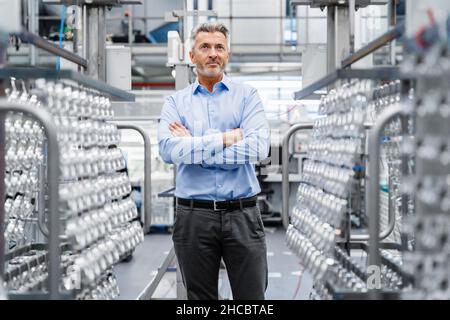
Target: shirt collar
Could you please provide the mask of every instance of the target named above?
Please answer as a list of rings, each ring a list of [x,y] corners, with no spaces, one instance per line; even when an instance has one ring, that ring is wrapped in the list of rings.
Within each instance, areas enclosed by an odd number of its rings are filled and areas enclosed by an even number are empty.
[[[218,82],[218,84],[227,90],[230,90],[231,82],[230,78],[227,76],[224,73],[221,81]],[[193,94],[196,94],[200,89],[202,87],[199,82],[197,77],[197,79],[193,84]]]

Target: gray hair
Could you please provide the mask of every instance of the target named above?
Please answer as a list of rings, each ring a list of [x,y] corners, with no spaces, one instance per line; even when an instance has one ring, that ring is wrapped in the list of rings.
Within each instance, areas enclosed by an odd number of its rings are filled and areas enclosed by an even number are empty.
[[[196,40],[197,35],[201,32],[205,32],[210,33],[219,32],[223,34],[227,40],[228,50],[230,49],[230,45],[229,32],[228,28],[222,23],[214,22],[208,22],[200,24],[194,28],[191,34],[190,40],[191,42],[191,48],[193,48]]]

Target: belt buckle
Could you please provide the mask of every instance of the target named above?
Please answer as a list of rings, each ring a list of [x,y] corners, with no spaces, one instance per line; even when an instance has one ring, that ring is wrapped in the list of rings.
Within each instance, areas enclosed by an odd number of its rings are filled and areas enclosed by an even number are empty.
[[[221,210],[217,208],[217,201],[215,200],[213,200],[213,205],[214,211],[218,211]]]

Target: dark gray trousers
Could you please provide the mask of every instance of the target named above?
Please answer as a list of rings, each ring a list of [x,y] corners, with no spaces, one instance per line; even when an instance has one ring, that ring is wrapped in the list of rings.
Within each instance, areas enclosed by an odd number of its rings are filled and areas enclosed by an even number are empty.
[[[221,259],[224,259],[234,299],[239,300],[263,300],[268,280],[268,273],[265,234],[260,212],[258,207],[251,207],[233,211],[216,211],[205,209],[201,209],[178,205],[176,211],[173,236],[174,247],[189,300],[218,300],[218,279]]]

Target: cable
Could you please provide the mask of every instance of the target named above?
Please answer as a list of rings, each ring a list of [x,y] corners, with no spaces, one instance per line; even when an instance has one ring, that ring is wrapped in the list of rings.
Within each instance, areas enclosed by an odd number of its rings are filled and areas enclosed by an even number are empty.
[[[63,5],[61,7],[61,17],[59,35],[59,47],[62,48],[62,40],[64,29],[64,23],[65,19],[66,7],[67,6]],[[60,71],[60,62],[61,58],[59,57],[57,58],[56,69],[58,71]]]
[[[301,286],[301,281],[303,276],[304,268],[302,264],[300,263],[299,262],[300,267],[300,271],[299,278],[295,292],[291,300],[294,300],[296,297]]]

